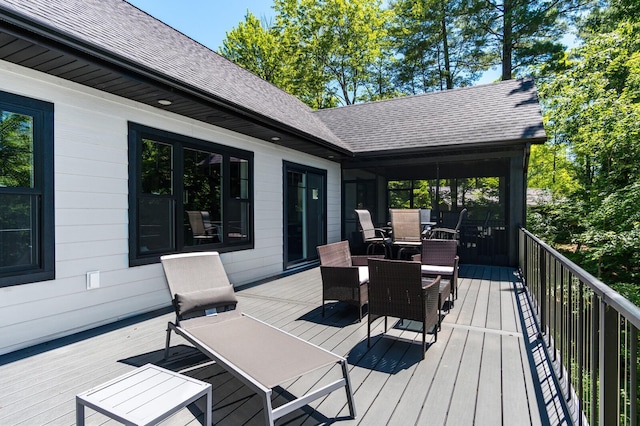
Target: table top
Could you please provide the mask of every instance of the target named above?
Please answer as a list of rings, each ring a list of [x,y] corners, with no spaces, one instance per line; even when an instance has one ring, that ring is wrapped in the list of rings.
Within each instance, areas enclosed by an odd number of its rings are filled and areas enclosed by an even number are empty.
[[[77,399],[87,406],[101,412],[107,411],[122,420],[137,424],[143,424],[152,423],[155,418],[162,417],[162,413],[174,412],[210,392],[212,385],[151,364],[147,364],[129,373],[77,395]]]

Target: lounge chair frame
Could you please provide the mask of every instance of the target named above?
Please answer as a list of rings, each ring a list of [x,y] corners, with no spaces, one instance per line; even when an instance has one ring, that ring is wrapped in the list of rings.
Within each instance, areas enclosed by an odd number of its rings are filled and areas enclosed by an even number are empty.
[[[344,386],[351,417],[355,419],[356,413],[352,389],[349,377],[348,364],[346,359],[327,350],[234,309],[220,313],[209,321],[204,317],[198,317],[191,320],[198,321],[197,326],[191,329],[180,325],[189,321],[182,319],[176,308],[176,323],[168,322],[164,356],[166,360],[169,355],[170,339],[172,331],[181,336],[195,347],[214,361],[240,381],[262,397],[266,425],[273,425],[274,421]],[[312,364],[305,366],[307,373],[337,363],[341,366],[342,376],[343,377],[280,406],[273,408],[271,399],[274,386],[267,386],[246,371],[246,368],[225,356],[218,350],[194,335],[195,329],[207,327],[211,330],[217,327],[223,327],[237,321],[245,322],[251,327],[259,327],[262,334],[274,333],[280,338],[293,342],[298,348],[302,347],[308,350],[325,354],[323,362]],[[216,256],[212,261],[221,263],[217,252],[193,253],[163,256],[163,261],[183,257],[196,256]],[[289,348],[282,346],[276,346],[282,353],[282,357],[291,357],[292,353]],[[295,378],[302,375],[296,375],[283,379],[280,384]],[[254,353],[259,353],[264,347],[256,347]],[[242,339],[241,335],[236,338]]]

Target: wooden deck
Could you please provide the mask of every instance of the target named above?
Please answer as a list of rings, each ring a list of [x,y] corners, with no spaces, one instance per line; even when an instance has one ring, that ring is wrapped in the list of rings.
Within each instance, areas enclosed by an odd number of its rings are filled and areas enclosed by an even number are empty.
[[[430,345],[423,361],[420,355],[420,333],[397,326],[382,337],[383,318],[375,321],[371,349],[366,346],[367,321],[355,322],[356,310],[339,303],[330,303],[326,318],[322,318],[320,309],[321,289],[319,268],[239,290],[240,308],[245,312],[348,358],[358,418],[349,420],[344,392],[340,390],[279,420],[276,424],[299,425],[331,424],[358,425],[545,425],[568,424],[567,410],[558,395],[544,352],[536,339],[537,331],[531,319],[526,295],[513,269],[465,265],[461,267],[459,294],[454,307],[446,315],[436,343]],[[0,425],[71,425],[75,423],[74,395],[149,362],[211,382],[213,386],[213,420],[216,425],[262,424],[261,401],[246,388],[173,334],[172,355],[167,363],[162,360],[166,323],[174,318],[171,313],[157,313],[136,318],[0,357]],[[301,378],[286,386],[274,401],[274,406],[314,386],[324,372],[317,372]],[[204,417],[198,408],[191,407],[176,414],[165,424],[200,425]],[[105,417],[87,408],[87,424],[114,424]]]

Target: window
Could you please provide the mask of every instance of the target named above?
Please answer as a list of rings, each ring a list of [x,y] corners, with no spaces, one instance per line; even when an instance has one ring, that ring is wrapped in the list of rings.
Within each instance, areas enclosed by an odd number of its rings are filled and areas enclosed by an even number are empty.
[[[129,123],[130,203],[130,264],[135,265],[156,262],[161,254],[189,251],[216,249],[220,252],[253,248],[252,223],[252,153],[143,126]]]
[[[48,103],[0,91],[0,207],[0,279],[0,286],[7,286],[54,279],[54,234],[53,171],[53,105]]]

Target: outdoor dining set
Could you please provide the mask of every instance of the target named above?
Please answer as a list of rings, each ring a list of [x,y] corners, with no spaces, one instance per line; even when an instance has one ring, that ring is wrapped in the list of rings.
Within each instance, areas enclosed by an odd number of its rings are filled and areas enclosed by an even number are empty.
[[[427,330],[433,330],[435,343],[438,330],[441,326],[443,307],[451,308],[457,295],[458,261],[458,229],[466,210],[462,211],[456,228],[424,228],[419,209],[390,209],[391,225],[390,237],[382,228],[374,228],[369,210],[356,210],[364,242],[367,246],[366,255],[352,255],[348,241],[342,241],[318,247],[323,287],[323,317],[327,300],[336,300],[354,305],[358,308],[358,320],[363,319],[366,310],[368,317],[368,346],[371,339],[371,322],[380,317],[385,316],[385,330],[387,330],[387,317],[422,322],[422,355],[424,359]],[[384,254],[374,254],[376,247],[382,247]],[[405,260],[402,256],[408,251],[415,253]],[[393,259],[394,247],[397,254]]]

